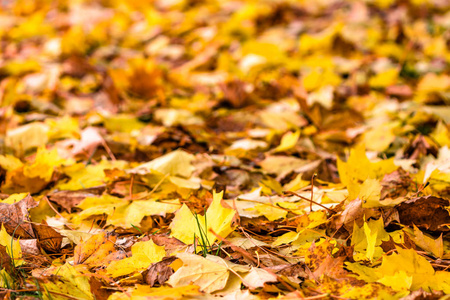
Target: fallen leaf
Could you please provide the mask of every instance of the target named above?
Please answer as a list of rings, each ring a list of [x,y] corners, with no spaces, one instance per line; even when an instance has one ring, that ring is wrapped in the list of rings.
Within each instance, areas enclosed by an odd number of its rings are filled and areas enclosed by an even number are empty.
[[[35,238],[35,236],[31,223],[28,210],[29,209],[37,206],[39,204],[29,195],[28,195],[20,201],[13,204],[0,203],[0,221],[8,233],[13,234],[19,237],[24,238]]]
[[[250,271],[249,273],[244,276],[243,277],[243,284],[252,289],[260,288],[264,287],[265,283],[270,282],[276,282],[278,281],[278,277],[274,274],[263,269],[253,267]]]
[[[167,283],[176,288],[190,284],[194,284],[199,286],[201,291],[209,293],[221,290],[225,288],[230,275],[229,269],[234,267],[229,265],[230,264],[219,258],[210,255],[205,258],[194,254],[181,253],[176,256],[183,261],[183,266],[176,271],[173,275],[171,275]],[[241,267],[235,271],[248,271],[248,268]]]
[[[105,188],[103,187],[92,188],[79,190],[69,191],[56,191],[48,195],[49,200],[56,203],[69,212],[86,198],[100,195],[104,192]]]
[[[407,225],[416,225],[417,227],[432,231],[449,231],[450,228],[444,224],[450,224],[450,215],[446,209],[450,204],[448,200],[442,198],[431,196],[424,197],[417,197],[406,201],[396,206],[395,207],[399,214],[400,223]]]
[[[151,264],[162,260],[165,255],[164,247],[158,246],[153,243],[153,241],[147,241],[145,242],[138,242],[134,244],[131,248],[132,256],[118,261],[113,261],[107,266],[106,271],[109,275],[116,278],[122,276],[130,274],[136,272],[142,271],[149,267]]]
[[[161,173],[166,175],[179,176],[186,178],[189,178],[195,168],[190,164],[194,160],[194,156],[182,150],[177,150],[160,157],[153,160],[147,163],[142,164],[134,169],[130,170],[131,173],[144,174],[150,173],[153,170]]]
[[[77,245],[74,250],[74,265],[83,264],[88,265],[93,267],[98,266],[105,263],[104,258],[110,254],[116,251],[115,244],[116,237],[109,233],[102,232],[91,237],[88,240]]]
[[[174,270],[169,265],[176,260],[176,257],[163,258],[162,262],[153,263],[143,274],[144,279],[146,283],[153,287],[156,283],[157,284],[161,285],[165,283],[174,272]]]
[[[172,236],[187,244],[195,243],[194,242],[195,237],[199,238],[198,243],[204,243],[200,238],[203,234],[207,243],[212,244],[218,239],[216,235],[225,239],[233,230],[231,223],[236,212],[232,209],[224,208],[221,203],[223,195],[223,191],[220,193],[213,193],[213,201],[206,212],[205,216],[197,215],[195,216],[186,205],[183,205],[180,210],[178,210],[170,226]]]
[[[6,252],[10,258],[11,261],[13,266],[16,267],[20,266],[24,264],[21,247],[19,241],[16,240],[8,234],[3,224],[2,225],[0,232],[0,245],[4,247],[6,247]],[[9,265],[6,263],[5,267]],[[10,261],[9,260],[6,260],[6,262]]]
[[[154,288],[147,285],[137,285],[136,287],[131,289],[125,295],[121,291],[111,295],[108,299],[111,300],[116,300],[131,299],[142,300],[150,298],[156,300],[164,300],[170,297],[170,299],[188,299],[192,297],[200,296],[201,297],[203,293],[199,291],[199,287],[195,285],[186,285],[175,288],[169,287],[160,287]]]
[[[300,136],[300,131],[295,131],[297,132],[289,132],[283,135],[281,139],[280,145],[279,145],[272,151],[275,152],[282,152],[288,150],[289,150],[295,146]]]
[[[41,224],[32,223],[32,227],[34,232],[36,236],[40,247],[49,252],[58,253],[61,249],[62,244],[63,236],[47,224],[43,219]]]
[[[31,148],[45,146],[48,141],[47,133],[49,129],[48,130],[48,126],[43,123],[39,122],[32,122],[34,123],[27,124],[8,131],[6,137],[5,141],[6,145],[14,149],[17,154],[21,155]]]
[[[82,273],[77,268],[67,263],[55,269],[54,273],[55,277],[48,280],[43,283],[41,283],[44,288],[44,294],[46,298],[51,299],[67,299],[67,295],[81,299],[85,299],[87,300],[94,299],[88,277]]]
[[[442,233],[439,238],[435,239],[426,235],[421,231],[414,225],[413,226],[414,232],[410,236],[411,238],[414,242],[418,246],[424,250],[432,253],[435,257],[442,258],[444,254],[444,247]]]

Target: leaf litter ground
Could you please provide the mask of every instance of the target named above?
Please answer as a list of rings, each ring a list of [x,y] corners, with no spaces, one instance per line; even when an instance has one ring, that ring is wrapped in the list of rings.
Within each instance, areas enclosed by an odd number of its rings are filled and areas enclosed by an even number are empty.
[[[437,299],[450,292],[450,148],[449,3],[441,0],[301,1],[127,1],[123,0],[81,1],[6,1],[1,5],[0,98],[0,223],[0,295],[9,299],[208,299],[214,297],[232,299]]]

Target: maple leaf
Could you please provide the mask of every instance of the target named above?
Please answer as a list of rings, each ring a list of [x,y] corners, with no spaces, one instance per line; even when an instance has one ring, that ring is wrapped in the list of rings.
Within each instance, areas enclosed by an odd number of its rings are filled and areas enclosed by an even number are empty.
[[[147,241],[145,242],[138,242],[133,245],[131,249],[132,256],[117,261],[113,261],[106,267],[106,272],[113,277],[118,277],[130,274],[134,272],[142,271],[147,268],[153,263],[160,261],[165,256],[165,252],[164,247],[158,246],[153,243],[153,241]]]
[[[172,299],[185,299],[190,297],[201,296],[203,293],[199,291],[199,287],[195,285],[186,285],[179,287],[175,288],[162,286],[163,287],[153,288],[147,285],[138,285],[134,288],[133,288],[126,293],[118,292],[111,295],[108,299],[112,300],[133,299],[145,299],[149,298],[157,300],[163,300],[169,297]],[[131,297],[127,296],[127,294],[131,294]]]
[[[93,266],[100,265],[104,263],[103,259],[110,254],[115,251],[115,247],[114,243],[117,237],[106,233],[100,233],[91,237],[85,242],[83,242],[77,245],[74,250],[74,265],[80,264],[84,264]]]
[[[28,209],[32,208],[37,206],[39,204],[29,195],[19,201],[13,204],[0,203],[0,221],[6,230],[11,233],[23,238],[34,238],[35,236],[34,232],[30,223],[30,221]]]
[[[16,0],[3,4],[0,15],[2,43],[0,65],[0,220],[1,296],[11,297],[41,296],[45,299],[193,299],[220,297],[228,299],[298,298],[315,299],[328,297],[358,299],[438,298],[450,292],[448,262],[450,245],[445,237],[449,230],[450,124],[448,60],[448,9],[443,0],[405,1],[385,0],[357,1],[185,1],[69,1],[55,5],[49,1]]]
[[[89,282],[89,278],[83,274],[82,269],[74,267],[67,263],[54,270],[56,277],[55,279],[50,279],[42,284],[45,290],[43,294],[46,299],[65,299],[66,295],[83,299],[95,299],[91,291],[91,286]]]
[[[246,273],[250,270],[247,266],[237,265],[215,256],[208,255],[204,257],[192,254],[182,253],[177,255],[178,258],[182,260],[183,264],[169,279],[167,283],[174,287],[184,286],[190,283],[193,283],[199,286],[201,290],[207,293],[221,290],[226,288],[230,275],[230,269],[234,272]]]
[[[204,235],[206,241],[211,245],[219,238],[217,237],[226,238],[233,230],[232,225],[232,220],[236,212],[232,209],[224,208],[221,203],[223,192],[213,194],[213,201],[203,217],[199,215],[195,216],[186,205],[183,205],[180,210],[176,214],[170,226],[172,236],[187,244],[193,243],[195,238]],[[203,240],[198,242],[203,243]]]
[[[174,176],[179,176],[183,177],[188,178],[190,177],[194,168],[191,163],[194,158],[192,155],[182,150],[177,150],[172,152],[148,162],[141,165],[130,171],[140,174],[150,173],[151,170],[159,172],[163,174],[168,174]]]
[[[6,247],[6,252],[10,258],[13,265],[14,266],[19,266],[23,264],[24,264],[24,260],[22,258],[22,252],[20,243],[8,234],[4,226],[2,225],[0,232],[0,245],[4,247]]]

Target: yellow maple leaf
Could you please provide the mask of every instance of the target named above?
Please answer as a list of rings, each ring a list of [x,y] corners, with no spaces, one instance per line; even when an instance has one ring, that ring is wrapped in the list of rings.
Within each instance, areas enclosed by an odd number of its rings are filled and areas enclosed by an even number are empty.
[[[89,277],[83,274],[83,266],[73,266],[67,263],[56,269],[52,272],[56,275],[54,280],[43,283],[43,298],[49,300],[53,299],[60,300],[64,299],[67,300],[67,295],[77,299],[94,300],[95,298],[91,291],[91,287],[89,281]]]
[[[130,133],[134,131],[137,131],[143,128],[145,124],[139,121],[135,116],[131,115],[124,114],[116,115],[105,117],[104,122],[105,127],[108,131],[113,132],[121,132]]]
[[[49,127],[48,136],[50,140],[53,140],[67,138],[78,138],[80,135],[79,123],[78,120],[67,115],[63,117],[58,119],[46,119],[45,122]]]
[[[193,254],[182,253],[182,254],[177,255],[183,262],[183,266],[176,271],[169,279],[167,283],[176,288],[177,287],[184,286],[190,284],[194,284],[199,286],[201,290],[208,293],[223,289],[225,287],[230,275],[226,264],[220,264],[203,257]]]
[[[257,210],[259,214],[264,216],[270,221],[274,221],[280,219],[285,218],[289,210],[278,207],[276,206],[277,205],[261,203],[263,204],[259,204],[255,205],[253,209]]]
[[[376,281],[390,287],[394,290],[399,291],[405,290],[409,290],[410,289],[412,284],[413,276],[408,275],[404,270],[402,270],[392,275],[387,275]]]
[[[376,88],[385,88],[392,85],[396,84],[398,78],[399,72],[400,71],[394,68],[376,74],[374,77],[370,78],[369,83],[370,86]]]
[[[119,292],[112,294],[107,300],[123,300],[127,299],[136,300],[146,300],[150,299],[157,300],[165,300],[169,298],[172,299],[186,299],[190,297],[198,296],[202,294],[199,290],[199,287],[196,285],[186,285],[174,288],[166,286],[156,287],[152,287],[148,285],[136,285],[135,287],[127,291],[127,293]]]
[[[367,148],[368,149],[374,151],[379,151],[380,152],[386,150],[389,146],[394,140],[396,136],[393,132],[393,128],[398,124],[388,123],[390,124],[385,124],[378,126],[373,127],[364,133],[364,142]]]
[[[149,200],[135,201],[126,206],[122,206],[114,211],[108,218],[107,223],[115,226],[119,226],[123,228],[130,228],[134,226],[138,226],[144,218],[145,216],[156,215],[164,216],[169,213],[172,213],[178,210],[181,206],[178,199],[174,200],[164,200],[164,202],[152,201],[150,198]]]
[[[102,160],[99,164],[86,166],[86,165],[82,163],[78,163],[73,165],[61,168],[63,172],[70,177],[70,180],[66,182],[62,182],[58,183],[56,187],[61,190],[75,190],[84,189],[101,185],[105,183],[105,178],[104,169],[112,169],[116,168],[121,169],[125,169],[128,164],[127,162],[118,160],[114,161],[110,161]]]
[[[425,290],[438,290],[446,293],[450,293],[450,275],[448,272],[440,271],[435,272],[434,268],[426,258],[419,255],[412,249],[407,249],[397,248],[398,253],[394,253],[388,256],[383,256],[382,265],[378,268],[372,268],[361,265],[357,263],[346,263],[346,268],[351,271],[357,274],[359,279],[369,282],[377,282],[385,284],[398,291],[408,288],[413,291],[417,290],[421,288]]]
[[[370,220],[364,223],[362,227],[358,227],[355,222],[354,226],[351,243],[354,247],[355,252],[354,257],[355,260],[363,260],[367,259],[372,260],[381,257],[383,252],[380,246],[382,242],[389,240],[389,234],[385,231],[383,219],[379,218],[378,220]]]
[[[65,160],[59,157],[58,153],[56,149],[48,150],[42,147],[37,150],[37,152],[34,163],[30,165],[25,165],[23,171],[24,175],[30,178],[34,178],[39,177],[46,181],[50,181],[55,168],[60,166],[64,164]]]
[[[2,223],[0,234],[0,245],[6,247],[6,251],[8,255],[9,255],[14,266],[20,266],[24,264],[25,263],[23,259],[22,258],[22,252],[21,247],[19,241],[14,239],[8,234]]]
[[[178,176],[186,178],[190,177],[195,168],[190,164],[194,160],[194,156],[184,151],[179,149],[157,158],[149,162],[143,164],[131,170],[132,173],[145,174],[149,173],[153,170],[161,173],[165,175]]]
[[[347,188],[349,192],[349,200],[355,200],[361,190],[361,184],[368,179],[378,179],[388,173],[395,171],[398,167],[394,164],[393,159],[383,160],[376,162],[371,162],[367,157],[365,153],[365,147],[362,143],[350,150],[350,155],[346,163],[338,158],[337,161],[337,167],[341,181]],[[372,185],[374,183],[369,181],[366,188]]]
[[[103,232],[90,237],[87,241],[79,243],[74,250],[74,264],[83,264],[91,266],[97,266],[102,264],[101,260],[109,254],[115,251],[115,247],[114,243],[117,237],[113,236],[110,236]]]
[[[5,269],[2,269],[0,272],[0,287],[5,288],[5,289],[9,288],[14,285],[14,280],[10,275]]]
[[[187,244],[193,243],[195,237],[200,237],[204,235],[209,243],[212,244],[217,240],[216,234],[223,238],[229,235],[233,230],[232,225],[231,227],[232,220],[236,212],[232,209],[225,208],[220,204],[223,196],[223,191],[220,193],[213,193],[213,201],[204,216],[198,215],[194,216],[187,206],[183,205],[180,210],[176,214],[170,226],[172,236]]]
[[[300,136],[300,131],[296,131],[294,132],[288,132],[285,134],[283,136],[279,145],[272,151],[274,152],[282,152],[288,150],[289,150],[295,146]]]
[[[382,187],[380,183],[377,179],[371,179],[369,178],[364,181],[360,187],[359,193],[358,196],[361,200],[362,202],[362,207],[367,208],[382,206],[382,204],[380,204],[380,199],[381,191]]]
[[[199,285],[201,291],[209,293],[222,290],[227,287],[230,288],[230,284],[236,287],[235,282],[230,282],[237,278],[238,283],[237,286],[239,288],[241,281],[242,275],[249,272],[250,268],[245,265],[239,265],[235,264],[216,256],[208,255],[204,257],[198,255],[186,253],[181,253],[176,255],[184,263],[169,279],[167,283],[174,287],[179,287],[191,284]],[[230,278],[230,269],[233,274],[239,273],[241,277],[235,278]]]
[[[45,146],[48,141],[47,133],[48,131],[48,127],[46,124],[39,122],[32,122],[34,123],[27,124],[7,131],[5,140],[5,144],[10,147],[18,154],[23,154],[29,149],[36,147]]]
[[[421,248],[426,251],[430,252],[434,255],[439,258],[442,258],[444,254],[444,247],[442,233],[439,238],[435,239],[430,237],[426,235],[421,231],[414,224],[413,227],[414,231],[412,235],[410,235],[411,239]]]
[[[19,168],[23,166],[23,164],[20,159],[16,158],[15,156],[9,155],[0,155],[0,166],[4,169],[8,171],[11,171]]]
[[[130,274],[136,272],[141,271],[147,268],[153,263],[161,261],[166,255],[164,247],[156,245],[152,240],[144,242],[138,242],[134,244],[131,248],[132,256],[118,261],[114,261],[109,264],[106,269],[107,274],[113,277],[118,277]]]
[[[9,195],[9,197],[1,201],[0,202],[2,203],[13,204],[20,201],[21,200],[25,198],[28,194],[29,193],[17,193]]]

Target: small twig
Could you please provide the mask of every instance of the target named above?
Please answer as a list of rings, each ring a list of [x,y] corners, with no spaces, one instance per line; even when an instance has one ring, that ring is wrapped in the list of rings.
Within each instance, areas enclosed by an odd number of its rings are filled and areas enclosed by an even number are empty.
[[[209,229],[210,232],[214,234],[216,238],[222,242],[223,244],[228,245],[235,251],[238,252],[252,261],[253,263],[258,264],[258,261],[249,253],[243,249],[239,247],[228,241],[227,241],[222,237],[216,233],[211,229]]]
[[[129,192],[129,196],[130,200],[133,200],[133,192],[134,178],[134,174],[131,175],[130,185]]]
[[[290,191],[286,191],[285,194],[290,195],[296,196],[304,200],[308,201],[317,205],[325,209],[329,212],[332,213],[336,213],[336,211],[325,206],[311,199],[309,199],[298,194],[294,192]]]
[[[116,161],[116,159],[113,153],[109,147],[104,139],[103,138],[101,143],[102,145],[103,146],[110,157],[112,161]]]
[[[163,183],[165,179],[169,177],[169,174],[166,174],[155,186],[149,193],[147,196],[149,196],[155,192],[159,186]]]
[[[311,178],[311,198],[310,207],[310,211],[312,211],[312,205],[313,197],[314,183],[314,179],[316,175],[315,173],[314,173]]]
[[[50,207],[60,218],[65,219],[54,207],[50,202],[47,196],[44,196],[44,198],[47,202]],[[75,230],[72,227],[67,224],[64,225],[66,226],[71,230]]]

